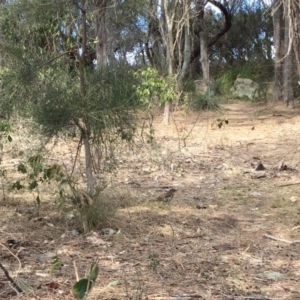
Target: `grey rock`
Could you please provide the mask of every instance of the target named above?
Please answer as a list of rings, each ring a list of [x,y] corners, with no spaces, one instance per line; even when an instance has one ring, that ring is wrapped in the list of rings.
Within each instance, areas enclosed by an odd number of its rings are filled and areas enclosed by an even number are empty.
[[[258,93],[259,85],[255,82],[250,79],[246,78],[237,78],[234,83],[234,85],[231,89],[232,95],[237,98],[248,98],[249,100],[253,100],[258,97]]]

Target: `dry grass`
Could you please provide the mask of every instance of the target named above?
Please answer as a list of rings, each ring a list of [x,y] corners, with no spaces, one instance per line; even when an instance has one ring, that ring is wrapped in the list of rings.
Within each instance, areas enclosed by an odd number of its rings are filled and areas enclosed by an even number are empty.
[[[57,211],[54,201],[53,187],[45,187],[40,219],[35,219],[26,209],[33,207],[33,196],[28,193],[10,193],[5,184],[6,198],[2,200],[2,216],[0,226],[0,261],[25,291],[17,295],[9,285],[2,271],[0,271],[0,299],[75,299],[70,291],[76,279],[74,268],[74,261],[81,277],[95,258],[99,258],[100,273],[96,286],[87,299],[205,299],[209,300],[232,299],[299,299],[300,263],[299,245],[268,238],[264,234],[289,241],[300,240],[300,199],[299,190],[300,176],[298,168],[300,160],[298,133],[300,129],[299,108],[292,112],[281,106],[275,108],[246,103],[227,104],[223,114],[209,112],[187,115],[175,111],[171,125],[164,129],[158,116],[155,121],[157,145],[151,149],[141,144],[138,151],[123,147],[117,158],[122,162],[100,199],[117,212],[100,226],[115,229],[115,234],[102,236],[98,227],[95,232],[85,236],[72,234],[77,225]],[[49,158],[56,161],[61,154],[65,166],[71,168],[77,144],[61,140],[49,149]],[[174,187],[178,190],[170,205],[154,201],[165,187]],[[21,150],[21,136],[13,158],[10,152],[3,159],[9,172],[19,160],[18,151],[26,152],[25,144]],[[50,274],[52,258],[46,256],[55,253],[64,264],[61,270]],[[256,163],[258,157],[265,166],[264,177],[257,178],[251,163]],[[229,124],[220,129],[213,125],[218,118],[228,118]],[[16,247],[9,248],[6,241],[12,238],[20,243]],[[277,165],[283,158],[287,167],[285,171],[278,171]],[[181,138],[193,127],[184,147]],[[8,181],[18,176],[8,172]],[[51,288],[51,283],[57,283],[58,289]],[[83,171],[79,166],[77,171],[80,175]]]

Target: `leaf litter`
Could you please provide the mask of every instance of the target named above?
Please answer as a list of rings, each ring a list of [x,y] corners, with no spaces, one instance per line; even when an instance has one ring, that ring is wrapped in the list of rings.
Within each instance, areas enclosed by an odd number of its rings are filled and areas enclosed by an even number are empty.
[[[240,102],[225,106],[223,113],[207,112],[185,114],[180,111],[173,112],[170,125],[163,128],[159,114],[155,119],[156,148],[141,145],[135,150],[124,148],[119,155],[120,164],[108,190],[119,195],[119,208],[115,216],[109,219],[105,227],[99,228],[86,236],[71,233],[76,229],[61,216],[55,208],[50,188],[42,202],[41,217],[35,221],[27,211],[32,203],[32,196],[24,192],[15,193],[2,200],[3,216],[0,223],[1,261],[11,275],[24,289],[24,293],[19,294],[10,287],[4,274],[0,272],[0,299],[74,299],[71,290],[76,280],[74,261],[79,274],[83,278],[87,269],[95,258],[99,259],[99,277],[88,299],[205,299],[209,300],[232,299],[300,299],[299,285],[300,279],[300,253],[296,241],[300,240],[299,211],[299,166],[300,156],[297,135],[300,129],[299,107],[292,111],[280,106],[273,108],[259,104]],[[61,154],[66,162],[76,148],[61,142],[55,145],[56,160]],[[169,203],[155,201],[159,196],[172,188],[177,190]],[[50,272],[53,256],[59,258],[60,267]],[[230,121],[222,127],[211,126],[220,118]],[[8,155],[5,160],[9,166],[17,165],[16,158]],[[182,143],[183,134],[194,126],[189,137]],[[11,247],[5,241],[16,241],[17,247]],[[109,228],[112,234],[104,234],[103,228]],[[281,115],[290,116],[282,120]]]

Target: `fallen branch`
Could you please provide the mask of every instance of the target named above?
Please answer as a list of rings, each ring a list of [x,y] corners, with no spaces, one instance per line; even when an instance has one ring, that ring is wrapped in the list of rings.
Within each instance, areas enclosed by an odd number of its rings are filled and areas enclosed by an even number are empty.
[[[3,267],[2,263],[0,263],[0,267],[3,271],[7,279],[10,281],[12,285],[18,292],[22,293],[23,291],[18,285],[10,276],[8,272],[4,266]]]
[[[223,293],[221,294],[228,298],[232,299],[241,300],[284,300],[287,298],[273,298],[261,296],[233,296],[227,295]]]
[[[295,185],[299,185],[300,183],[300,182],[295,182],[297,183],[292,183],[286,184],[276,185],[276,187],[286,187]]]
[[[300,243],[300,240],[294,240],[292,241],[280,238],[275,237],[267,234],[263,234],[265,235],[263,236],[273,240],[282,242],[291,244],[295,244]]]

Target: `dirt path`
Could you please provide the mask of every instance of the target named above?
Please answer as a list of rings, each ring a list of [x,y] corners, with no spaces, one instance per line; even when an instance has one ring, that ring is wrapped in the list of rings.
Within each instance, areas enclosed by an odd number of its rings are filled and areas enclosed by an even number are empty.
[[[284,107],[273,108],[257,104],[237,103],[224,106],[222,113],[203,112],[186,115],[182,112],[174,112],[171,125],[164,129],[159,118],[155,118],[156,143],[152,148],[126,149],[119,158],[122,162],[116,175],[114,188],[126,191],[136,199],[133,206],[121,208],[108,226],[120,231],[115,235],[96,235],[92,238],[73,236],[67,226],[55,221],[56,216],[49,213],[49,219],[42,224],[30,221],[24,216],[12,216],[15,220],[5,219],[0,224],[0,239],[4,246],[7,239],[21,240],[24,249],[9,250],[18,254],[20,265],[3,245],[0,253],[1,261],[13,274],[19,268],[18,279],[33,287],[41,286],[17,299],[73,299],[70,288],[75,279],[73,260],[82,275],[95,256],[100,258],[100,273],[96,286],[88,299],[203,299],[209,300],[242,299],[254,300],[273,299],[300,299],[300,195],[299,150],[300,110],[289,111]],[[57,253],[64,264],[61,273],[49,276],[50,261],[40,256],[51,252]],[[153,201],[163,192],[165,187],[175,187],[177,191],[170,205]],[[8,299],[8,288],[4,276],[0,271],[0,299]],[[59,289],[52,289],[44,283],[59,282]],[[8,204],[2,209],[8,217],[13,205]],[[264,170],[255,170],[260,161]],[[53,211],[53,205],[49,203],[48,212]],[[222,128],[217,126],[223,120]]]

